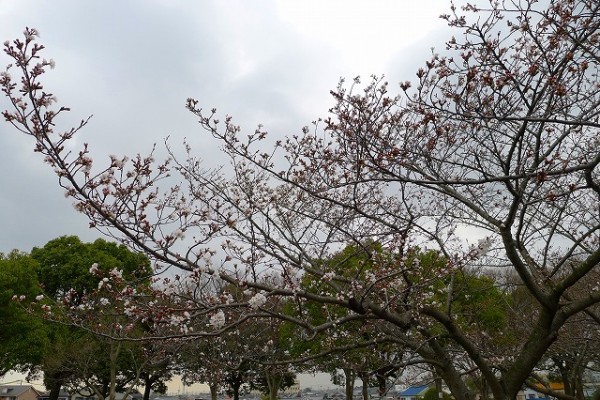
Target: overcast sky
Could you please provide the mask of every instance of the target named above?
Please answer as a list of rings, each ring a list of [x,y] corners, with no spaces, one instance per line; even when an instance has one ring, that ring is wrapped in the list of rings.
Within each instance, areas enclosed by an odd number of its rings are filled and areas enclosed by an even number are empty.
[[[46,47],[45,57],[54,59],[57,67],[47,75],[45,89],[55,94],[61,104],[72,108],[69,119],[74,122],[93,113],[93,118],[77,140],[92,146],[97,164],[107,162],[109,154],[147,153],[155,143],[170,135],[170,142],[177,145],[184,138],[191,139],[202,158],[212,165],[221,163],[216,145],[198,126],[194,116],[183,107],[187,97],[195,97],[204,108],[216,107],[220,113],[232,115],[245,129],[252,130],[262,122],[270,132],[281,136],[300,132],[301,127],[324,115],[333,103],[328,91],[336,86],[339,78],[385,74],[395,91],[398,82],[413,78],[416,70],[430,54],[431,47],[442,48],[448,33],[439,15],[448,11],[447,0],[337,1],[310,0],[262,1],[196,1],[154,0],[52,1],[0,0],[0,43],[21,36],[25,26],[37,28]],[[99,235],[88,228],[85,218],[77,214],[58,186],[56,177],[32,150],[33,142],[2,121],[0,125],[1,176],[0,205],[0,252],[6,252],[14,248],[27,251],[61,235],[74,234],[91,241]],[[3,66],[10,62],[2,53],[0,60]],[[2,97],[0,108],[5,109],[8,103]],[[69,121],[63,120],[66,129]]]
[[[395,91],[398,82],[414,78],[414,73],[429,55],[431,47],[442,48],[449,35],[439,15],[448,11],[448,0],[336,1],[315,0],[249,1],[105,0],[101,1],[57,0],[48,1],[0,0],[0,43],[19,37],[26,26],[37,28],[47,49],[44,56],[55,60],[56,68],[47,75],[45,89],[55,94],[60,104],[72,107],[71,122],[95,114],[77,141],[90,143],[98,163],[108,162],[108,155],[145,153],[169,135],[173,145],[190,138],[202,159],[213,165],[221,163],[216,144],[198,127],[194,116],[185,110],[185,98],[194,97],[206,108],[216,107],[220,113],[232,115],[245,129],[252,130],[262,122],[270,132],[281,136],[301,132],[301,127],[324,115],[333,103],[329,93],[341,77],[385,75]],[[0,253],[16,248],[26,252],[60,235],[77,235],[88,242],[99,235],[88,228],[86,219],[76,213],[57,184],[57,178],[32,149],[34,143],[2,121],[0,125],[0,223]],[[9,105],[3,97],[0,103],[2,111]],[[10,62],[2,53],[1,65]]]

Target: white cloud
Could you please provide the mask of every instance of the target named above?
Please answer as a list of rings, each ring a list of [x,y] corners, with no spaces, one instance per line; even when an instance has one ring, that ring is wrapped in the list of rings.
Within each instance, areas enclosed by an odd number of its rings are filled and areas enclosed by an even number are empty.
[[[419,1],[395,0],[361,1],[349,0],[320,1],[316,0],[300,1],[278,0],[277,4],[280,17],[301,34],[330,46],[330,50],[336,54],[339,63],[353,73],[362,75],[386,73],[385,69],[394,55],[423,38],[428,32],[443,25],[438,17],[446,9],[447,2],[442,0]]]

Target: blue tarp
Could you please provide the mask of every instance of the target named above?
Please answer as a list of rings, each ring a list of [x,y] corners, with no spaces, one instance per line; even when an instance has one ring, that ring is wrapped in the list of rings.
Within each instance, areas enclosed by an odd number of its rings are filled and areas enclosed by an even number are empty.
[[[399,395],[401,397],[405,397],[416,396],[422,394],[425,390],[429,388],[429,386],[425,385],[421,386],[416,386],[410,387],[400,392]]]

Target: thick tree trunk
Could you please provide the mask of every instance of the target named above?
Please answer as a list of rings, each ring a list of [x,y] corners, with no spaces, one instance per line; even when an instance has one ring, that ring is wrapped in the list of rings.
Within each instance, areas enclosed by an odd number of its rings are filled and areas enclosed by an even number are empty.
[[[437,359],[440,363],[435,368],[435,372],[447,385],[455,400],[475,400],[475,396],[471,390],[466,385],[461,374],[454,366],[453,362],[448,356],[445,348],[434,339],[429,342],[429,351],[424,348],[421,349],[421,354],[424,358]]]
[[[553,302],[554,309],[540,308],[540,314],[533,329],[532,333],[513,363],[513,367],[502,374],[501,384],[492,385],[492,382],[489,382],[493,392],[494,399],[515,397],[522,386],[546,351],[555,341],[557,337],[557,332],[556,327],[561,326],[564,321],[564,316],[561,317],[557,312],[557,301]],[[502,390],[497,390],[499,386]]]
[[[62,386],[62,380],[58,379],[52,379],[52,381],[49,387],[50,391],[49,392],[49,400],[58,400]]]

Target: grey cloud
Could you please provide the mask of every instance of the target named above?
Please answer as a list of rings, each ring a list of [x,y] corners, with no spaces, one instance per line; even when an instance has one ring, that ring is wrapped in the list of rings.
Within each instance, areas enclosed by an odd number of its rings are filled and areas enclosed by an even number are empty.
[[[71,107],[72,111],[62,122],[65,129],[91,114],[95,115],[76,141],[78,145],[89,141],[96,163],[108,163],[108,154],[148,153],[154,143],[168,136],[176,148],[184,137],[190,138],[201,158],[211,165],[223,163],[216,145],[199,127],[194,117],[184,109],[185,99],[193,96],[206,108],[217,107],[220,114],[231,114],[245,129],[253,130],[259,122],[276,135],[298,133],[301,127],[326,114],[333,101],[328,92],[352,69],[340,63],[337,50],[324,42],[287,27],[277,16],[276,4],[272,2],[167,1],[149,0],[86,2],[71,0],[40,2],[29,0],[7,0],[0,3],[2,41],[20,36],[25,25],[40,29],[42,43],[47,46],[46,57],[55,59],[57,66],[45,79],[47,89],[57,95],[60,103]],[[5,228],[0,235],[0,252],[16,248],[27,250],[61,234],[76,234],[87,240],[97,237],[97,233],[88,229],[86,220],[72,209],[70,200],[65,198],[52,173],[31,150],[34,144],[3,123],[0,127],[0,166],[5,172],[0,181],[0,222]],[[400,54],[391,67],[393,77],[415,59]],[[7,107],[6,99],[0,98],[0,110]],[[351,27],[343,29],[377,29],[369,26]],[[365,75],[385,71],[364,71]],[[9,61],[0,56],[1,65]]]

